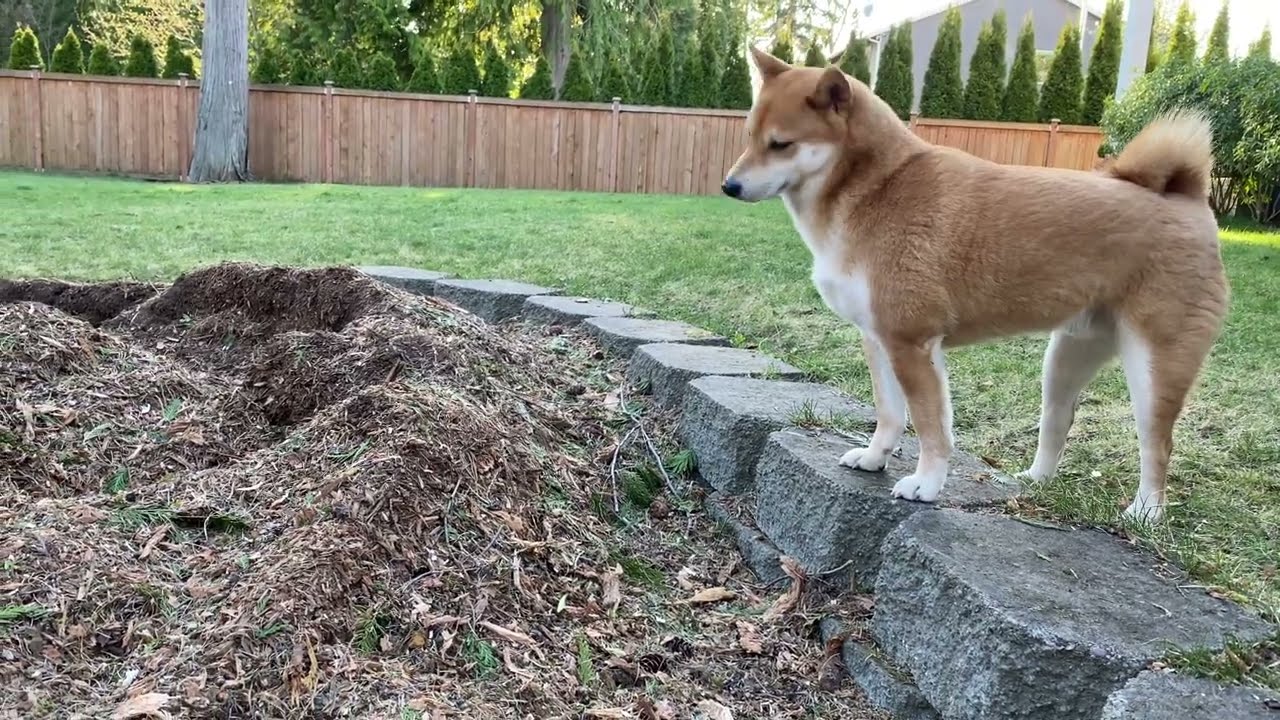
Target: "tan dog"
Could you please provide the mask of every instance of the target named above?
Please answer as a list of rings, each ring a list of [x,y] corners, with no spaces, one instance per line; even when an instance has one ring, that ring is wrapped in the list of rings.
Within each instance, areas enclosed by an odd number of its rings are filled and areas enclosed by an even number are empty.
[[[835,68],[799,68],[752,49],[761,80],[747,123],[749,144],[724,181],[725,194],[751,203],[780,195],[814,260],[812,278],[828,307],[860,329],[873,383],[878,425],[868,447],[847,452],[840,464],[870,471],[882,470],[904,431],[908,406],[922,448],[915,473],[896,482],[893,496],[927,502],[936,501],[944,485],[953,444],[951,403],[943,349],[1016,334],[1052,331],[1044,361],[1038,450],[1027,476],[1037,482],[1055,475],[1081,391],[1106,361],[1119,354],[1130,391],[1140,445],[1140,486],[1126,515],[1154,522],[1164,509],[1173,426],[1226,315],[1229,291],[1220,256],[1218,229],[1207,201],[1212,161],[1210,128],[1202,117],[1173,114],[1153,122],[1118,155],[1097,171],[1079,171],[1000,165],[921,141],[869,88]]]

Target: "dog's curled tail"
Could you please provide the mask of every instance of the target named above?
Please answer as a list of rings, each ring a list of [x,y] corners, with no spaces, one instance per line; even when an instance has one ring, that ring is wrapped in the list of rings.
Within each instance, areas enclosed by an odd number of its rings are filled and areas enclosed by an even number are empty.
[[[1212,129],[1205,116],[1197,111],[1176,110],[1155,119],[1130,141],[1112,161],[1106,164],[1104,171],[1113,176],[1142,186],[1160,194],[1177,194],[1208,201],[1213,163]]]

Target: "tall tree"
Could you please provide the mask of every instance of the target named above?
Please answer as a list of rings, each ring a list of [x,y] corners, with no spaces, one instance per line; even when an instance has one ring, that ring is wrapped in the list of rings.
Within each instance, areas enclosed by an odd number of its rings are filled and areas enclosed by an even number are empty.
[[[126,77],[149,78],[159,77],[159,65],[154,46],[144,35],[135,35],[132,40],[129,54],[125,67],[124,73]]]
[[[881,52],[881,59],[874,90],[902,119],[909,118],[914,98],[914,84],[912,74],[912,55],[913,55],[911,26],[904,24],[891,29],[886,45]]]
[[[866,39],[857,37],[856,30],[851,33],[849,41],[840,58],[840,68],[847,74],[866,84],[870,85],[870,66],[867,51],[868,47]]]
[[[1224,0],[1216,17],[1209,36],[1203,59],[1208,64],[1229,62],[1230,57],[1228,41],[1229,37],[1229,21],[1228,2]]]
[[[742,44],[735,39],[728,57],[721,85],[721,105],[726,108],[737,109],[749,109],[752,102],[752,94],[750,73]]]
[[[58,44],[53,53],[50,68],[52,72],[75,74],[84,74],[84,57],[82,47],[79,39],[72,28],[68,27],[66,34],[62,42]]]
[[[704,74],[701,54],[697,35],[691,33],[688,37],[681,55],[683,59],[681,69],[676,79],[677,85],[677,91],[674,98],[677,105],[684,107],[710,107],[711,103],[707,91],[707,79]]]
[[[247,0],[207,0],[202,50],[204,80],[201,84],[193,157],[189,177],[192,182],[245,181],[249,179],[248,154],[248,15]]]
[[[969,119],[982,120],[1000,120],[1006,71],[1005,64],[1005,50],[1007,42],[1007,24],[1004,10],[998,10],[989,23],[984,23],[979,35],[977,46],[970,62],[968,79],[965,87],[964,116]]]
[[[958,7],[952,6],[946,13],[934,44],[924,78],[920,102],[921,115],[933,118],[960,118],[964,113],[964,89],[961,71],[961,14]]]
[[[727,19],[723,11],[707,2],[703,7],[699,22],[697,43],[700,67],[703,85],[702,99],[706,107],[720,107],[722,102],[722,81],[725,70],[724,56],[727,50]]]
[[[27,70],[33,67],[44,69],[45,65],[40,51],[38,38],[32,29],[26,25],[18,28],[13,37],[9,54],[8,67],[15,70]]]
[[[92,48],[89,59],[87,70],[88,75],[103,76],[118,76],[120,72],[120,67],[118,62],[106,45],[102,43],[95,43]]]
[[[1123,20],[1124,0],[1108,0],[1101,22],[1101,26],[1093,47],[1086,80],[1080,121],[1088,125],[1096,125],[1100,123],[1107,99],[1114,96],[1116,90],[1123,38]]]
[[[1195,19],[1188,2],[1184,0],[1178,9],[1165,62],[1174,63],[1186,66],[1195,63],[1196,52]]]
[[[1081,63],[1080,39],[1078,26],[1073,23],[1065,26],[1061,34],[1047,78],[1041,91],[1039,118],[1042,123],[1055,119],[1065,124],[1077,124],[1080,119],[1081,98],[1083,81]]]
[[[1270,59],[1272,54],[1272,39],[1271,30],[1269,26],[1265,26],[1259,39],[1249,45],[1248,54],[1249,58],[1259,58]]]
[[[1017,48],[1008,83],[1003,99],[1001,120],[1015,122],[1034,122],[1038,116],[1039,94],[1035,56],[1036,52],[1034,27],[1031,15],[1028,13],[1020,30]]]

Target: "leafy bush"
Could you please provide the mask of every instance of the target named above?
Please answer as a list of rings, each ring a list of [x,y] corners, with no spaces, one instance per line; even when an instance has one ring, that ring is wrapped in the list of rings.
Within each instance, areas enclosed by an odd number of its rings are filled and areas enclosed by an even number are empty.
[[[52,72],[75,74],[84,74],[84,58],[81,44],[73,29],[69,27],[62,41],[56,46],[52,56],[50,68]]]
[[[94,43],[90,54],[87,71],[88,75],[105,76],[117,76],[121,73],[119,64],[105,43]]]
[[[1077,124],[1080,118],[1083,79],[1079,31],[1077,25],[1069,24],[1062,31],[1047,78],[1041,90],[1039,118],[1042,123],[1057,119],[1066,124]]]
[[[27,70],[34,66],[44,70],[44,63],[40,52],[38,38],[32,29],[27,26],[20,26],[15,33],[11,43],[8,67],[15,70]]]
[[[959,9],[953,6],[947,12],[943,20],[932,51],[923,81],[920,104],[920,115],[932,118],[960,118],[964,113],[964,89],[961,71],[961,15]]]
[[[154,78],[159,76],[160,69],[154,46],[145,36],[135,35],[131,38],[130,51],[126,64],[124,73],[125,77],[148,78]]]
[[[1037,119],[1039,100],[1039,92],[1037,76],[1035,38],[1031,16],[1027,15],[1019,35],[1018,44],[1007,87],[1003,98],[1001,120],[1014,122],[1033,122]]]

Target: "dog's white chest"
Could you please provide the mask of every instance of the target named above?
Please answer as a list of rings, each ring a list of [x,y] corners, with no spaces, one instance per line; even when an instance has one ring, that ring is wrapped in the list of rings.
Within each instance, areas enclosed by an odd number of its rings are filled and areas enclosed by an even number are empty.
[[[815,257],[812,279],[820,295],[831,310],[844,319],[856,325],[864,332],[871,332],[874,328],[869,284],[864,273],[856,269],[851,271],[843,269],[836,263],[827,261],[821,257]]]

